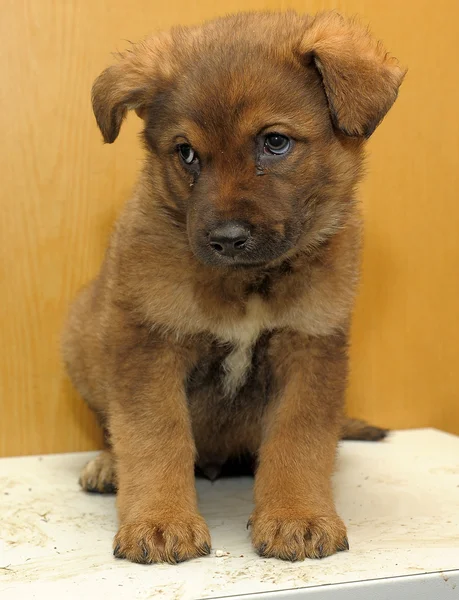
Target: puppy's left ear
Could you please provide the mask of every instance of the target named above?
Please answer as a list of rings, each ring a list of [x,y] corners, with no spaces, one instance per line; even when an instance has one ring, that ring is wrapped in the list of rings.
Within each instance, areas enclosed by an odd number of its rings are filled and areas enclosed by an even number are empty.
[[[351,136],[370,137],[397,98],[398,90],[407,71],[400,67],[397,60],[387,53],[381,43],[372,38],[368,31],[353,21],[347,20],[337,13],[324,13],[316,16],[312,21],[300,44],[300,51],[303,56],[312,58],[321,76],[334,125],[344,133]]]

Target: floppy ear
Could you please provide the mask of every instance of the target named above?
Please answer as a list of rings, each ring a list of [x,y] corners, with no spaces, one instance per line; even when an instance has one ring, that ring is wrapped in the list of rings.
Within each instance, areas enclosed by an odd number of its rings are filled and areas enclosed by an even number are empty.
[[[406,71],[399,66],[398,61],[387,53],[381,43],[371,37],[368,31],[353,21],[348,21],[337,13],[316,15],[301,42],[301,54],[312,57],[321,76],[334,126],[350,136],[360,136],[368,138],[374,131],[394,102]]]
[[[130,109],[135,109],[138,115],[142,116],[143,109],[151,99],[163,80],[171,73],[168,58],[170,43],[170,34],[161,34],[135,45],[128,51],[120,55],[118,63],[104,70],[94,83],[92,89],[92,104],[97,123],[102,133],[105,143],[112,143],[116,140],[123,120]]]

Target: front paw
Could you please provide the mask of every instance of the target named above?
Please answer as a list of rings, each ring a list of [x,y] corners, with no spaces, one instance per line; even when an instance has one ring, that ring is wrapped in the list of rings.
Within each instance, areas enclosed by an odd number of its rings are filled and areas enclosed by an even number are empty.
[[[114,540],[114,556],[118,558],[125,558],[133,562],[147,564],[151,563],[164,562],[175,564],[190,559],[209,554],[211,541],[208,528],[203,518],[199,515],[190,514],[176,517],[172,519],[152,518],[138,521],[128,522],[120,526]]]
[[[345,527],[341,519],[335,514],[326,515],[300,514],[290,511],[267,512],[261,511],[255,511],[249,522],[252,528],[252,542],[259,555],[265,557],[273,557],[292,561],[303,560],[307,558],[323,558],[340,551],[349,550],[349,545]]]

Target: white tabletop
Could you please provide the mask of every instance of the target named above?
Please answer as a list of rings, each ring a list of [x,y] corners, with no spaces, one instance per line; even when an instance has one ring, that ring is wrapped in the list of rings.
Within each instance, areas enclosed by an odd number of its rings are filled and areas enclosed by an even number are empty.
[[[251,549],[246,523],[252,509],[251,480],[246,478],[197,483],[201,510],[212,531],[213,555],[178,565],[138,565],[114,559],[111,553],[112,538],[116,530],[115,500],[113,496],[88,495],[82,492],[77,483],[79,470],[94,453],[87,453],[0,459],[0,596],[1,600],[58,598],[157,599],[200,599],[256,593],[251,598],[289,598],[375,600],[388,598],[387,585],[393,586],[390,598],[442,599],[459,597],[459,437],[428,429],[395,433],[384,443],[344,442],[340,450],[335,481],[338,510],[348,526],[351,550],[320,561],[308,560],[299,564],[259,558]]]

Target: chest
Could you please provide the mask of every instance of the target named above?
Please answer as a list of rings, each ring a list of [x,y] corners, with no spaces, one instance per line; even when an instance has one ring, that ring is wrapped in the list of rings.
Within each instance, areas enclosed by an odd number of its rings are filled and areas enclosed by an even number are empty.
[[[227,397],[234,397],[246,382],[252,369],[255,348],[263,333],[273,330],[276,326],[276,322],[265,303],[257,295],[247,301],[244,313],[240,318],[219,322],[215,327],[213,332],[219,342],[228,348],[226,355],[221,359],[220,376],[221,387],[223,394]]]
[[[269,346],[273,333],[263,332],[251,346],[242,346],[229,343],[222,343],[214,339],[201,354],[198,362],[189,377],[187,385],[187,394],[193,405],[197,404],[213,414],[231,411],[244,412],[243,407],[249,404],[253,406],[262,403],[267,397],[267,390],[270,385],[271,371],[269,357]]]

